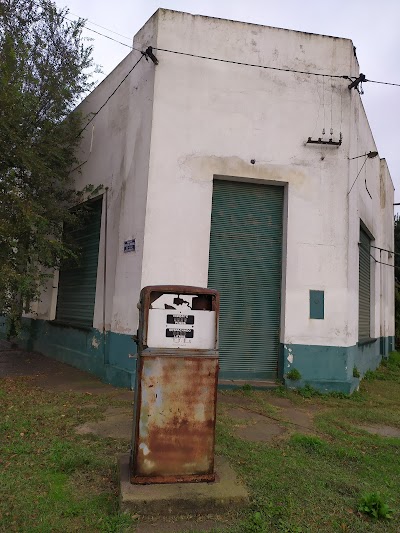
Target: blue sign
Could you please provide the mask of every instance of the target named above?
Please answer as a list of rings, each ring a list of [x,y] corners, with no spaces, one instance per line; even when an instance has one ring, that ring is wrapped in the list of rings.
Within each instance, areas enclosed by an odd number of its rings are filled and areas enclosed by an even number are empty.
[[[135,239],[131,239],[131,240],[124,241],[124,253],[133,252],[135,251]]]

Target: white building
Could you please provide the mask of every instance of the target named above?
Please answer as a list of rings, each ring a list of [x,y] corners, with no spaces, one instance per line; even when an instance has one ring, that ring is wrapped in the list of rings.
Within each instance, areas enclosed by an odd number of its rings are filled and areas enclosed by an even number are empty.
[[[216,288],[221,292],[220,342],[220,382],[269,382],[297,368],[303,382],[322,390],[352,391],[358,384],[357,374],[374,367],[394,346],[394,292],[393,245],[393,186],[385,160],[363,155],[377,150],[357,88],[349,89],[350,79],[359,77],[359,67],[351,40],[199,16],[159,9],[133,39],[134,50],[80,105],[84,114],[97,112],[125,77],[119,88],[87,127],[79,156],[83,166],[76,175],[78,189],[89,183],[104,187],[91,223],[81,235],[84,256],[81,270],[60,272],[44,294],[32,324],[34,349],[94,373],[115,384],[130,386],[133,382],[135,345],[131,337],[137,331],[139,291],[144,285],[183,284]],[[133,67],[150,45],[159,64],[146,57]],[[134,239],[135,251],[124,251],[124,242],[128,248]]]

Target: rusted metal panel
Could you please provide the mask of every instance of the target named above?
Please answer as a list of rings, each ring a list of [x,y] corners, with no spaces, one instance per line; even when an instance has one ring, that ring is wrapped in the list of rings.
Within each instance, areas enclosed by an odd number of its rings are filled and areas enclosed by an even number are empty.
[[[132,483],[164,483],[186,481],[190,482],[214,480],[214,452],[218,358],[214,356],[202,357],[165,356],[161,354],[141,357],[139,363],[140,383],[137,398],[137,409],[140,414],[137,418],[135,432],[135,447],[133,451]]]
[[[138,353],[135,397],[134,428],[131,462],[131,483],[162,483],[211,481],[215,480],[214,467],[214,456],[218,361],[218,329],[219,295],[215,290],[186,286],[153,286],[142,288],[140,306],[140,320],[138,334]]]

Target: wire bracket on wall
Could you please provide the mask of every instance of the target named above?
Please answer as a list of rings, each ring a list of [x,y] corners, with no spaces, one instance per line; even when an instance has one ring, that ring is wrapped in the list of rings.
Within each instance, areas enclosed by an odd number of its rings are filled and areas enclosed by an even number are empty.
[[[364,93],[362,85],[362,82],[367,82],[366,76],[362,73],[360,73],[360,76],[352,81],[348,86],[349,91],[350,90],[354,88],[361,94],[365,94]],[[360,88],[359,86],[360,84]]]
[[[149,57],[155,65],[158,65],[159,62],[157,58],[154,54],[153,52],[153,48],[150,46],[142,53],[145,57],[147,61]]]
[[[338,141],[334,141],[332,137],[327,140],[325,140],[320,137],[320,138],[314,140],[310,137],[308,137],[306,144],[326,145],[329,146],[340,146],[342,143],[342,135],[340,132],[340,136]]]

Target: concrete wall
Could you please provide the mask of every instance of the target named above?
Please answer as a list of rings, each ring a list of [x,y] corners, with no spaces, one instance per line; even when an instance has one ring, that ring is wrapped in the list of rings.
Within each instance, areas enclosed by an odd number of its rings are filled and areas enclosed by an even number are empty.
[[[347,194],[364,160],[351,158],[376,149],[358,92],[348,89],[349,81],[338,76],[358,76],[359,68],[350,40],[159,10],[133,40],[135,48],[155,47],[159,65],[143,59],[88,128],[81,149],[82,170],[76,175],[78,187],[90,183],[108,187],[107,283],[104,327],[109,333],[104,362],[134,372],[125,359],[133,344],[124,339],[136,331],[138,315],[136,305],[141,287],[153,284],[185,284],[207,286],[213,180],[217,178],[270,183],[285,187],[285,208],[281,339],[286,368],[297,367],[312,383],[329,382],[332,389],[340,382],[354,388],[353,365],[363,370],[380,362],[379,340],[368,347],[368,357],[358,347],[358,247],[360,218],[374,237],[374,245],[393,250],[393,186],[384,160],[369,158],[351,193]],[[373,263],[372,336],[388,338],[394,335],[393,268]],[[133,51],[80,106],[85,113],[96,111],[140,56]],[[84,342],[96,347],[103,322],[104,207],[93,335]],[[325,74],[317,76],[233,64],[169,53],[160,48],[227,60]],[[325,290],[325,320],[309,319],[309,289]],[[57,290],[50,287],[38,309],[40,319],[53,318]],[[305,144],[309,137],[339,140],[341,133],[343,141],[340,147]],[[123,240],[136,238],[136,253],[123,254]],[[385,252],[382,261],[394,262]],[[365,190],[365,178],[372,197]]]
[[[347,345],[352,342],[344,325],[343,311],[347,305],[347,237],[346,200],[350,127],[350,94],[346,80],[266,70],[176,55],[159,51],[160,64],[156,68],[154,116],[143,264],[143,285],[159,282],[207,285],[212,186],[214,176],[221,176],[262,181],[266,183],[287,184],[288,218],[287,222],[285,319],[282,325],[282,342],[316,344]],[[338,75],[358,73],[352,62],[353,50],[352,41],[195,16],[160,10],[157,47],[231,60]],[[326,321],[311,321],[308,317],[309,289],[326,289]],[[319,137],[324,126],[329,133],[331,114],[335,140],[343,133],[343,145],[339,148],[304,145],[308,137]],[[178,238],[172,236],[171,227],[180,229],[174,233]]]
[[[348,159],[376,149],[359,94],[348,89],[348,80],[327,75],[358,76],[359,70],[351,40],[309,34],[159,10],[159,27],[156,47],[222,59],[325,74],[327,76],[312,76],[229,64],[158,51],[159,64],[156,68],[153,127],[143,262],[142,284],[169,283],[207,284],[212,190],[214,177],[285,185],[287,208],[283,304],[281,341],[287,351],[292,346],[285,367],[302,366],[304,375],[316,380],[315,366],[328,380],[352,381],[354,351],[358,339],[358,246],[360,219],[369,227],[377,246],[392,248],[393,222],[393,189],[387,172],[381,172],[379,158],[367,160],[365,170],[372,201],[365,190],[364,175],[360,176],[351,193],[347,194],[364,159]],[[389,266],[383,275],[386,284],[381,297],[380,271],[374,264],[374,286],[371,336],[393,335],[393,270]],[[325,320],[310,320],[309,315],[309,289],[325,290]],[[329,138],[331,126],[336,141],[342,132],[343,142],[339,148],[304,144],[309,136]],[[379,340],[368,359],[368,365],[375,367],[379,359]],[[332,371],[327,370],[329,356],[320,347],[332,348]],[[387,199],[384,207],[381,199],[383,187]],[[306,347],[311,358],[296,347]],[[381,306],[388,314],[384,321]]]
[[[58,272],[48,286],[36,310],[36,339],[34,347],[72,364],[106,377],[104,365],[110,365],[127,371],[131,377],[123,379],[118,375],[118,382],[129,386],[134,369],[134,361],[127,356],[137,349],[130,336],[137,330],[138,313],[137,304],[140,292],[149,159],[152,123],[154,72],[153,64],[143,59],[118,89],[115,94],[89,125],[85,131],[78,155],[82,167],[74,175],[77,189],[82,189],[87,185],[102,186],[103,203],[93,330],[77,332],[74,328],[63,328],[53,325],[40,324],[41,320],[54,320],[57,297]],[[85,117],[97,112],[140,57],[140,53],[132,51],[116,68],[78,107]],[[157,28],[155,19],[151,19],[135,37],[133,47],[142,49],[145,43],[156,39]],[[124,240],[136,239],[136,252],[123,253]],[[104,267],[106,263],[106,279],[104,291]],[[107,209],[107,237],[105,231],[105,221]]]

